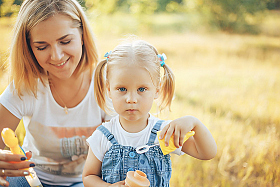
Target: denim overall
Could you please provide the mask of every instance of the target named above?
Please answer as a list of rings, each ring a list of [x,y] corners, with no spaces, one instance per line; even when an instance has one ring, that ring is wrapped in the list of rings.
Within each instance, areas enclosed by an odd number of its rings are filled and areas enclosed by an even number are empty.
[[[107,128],[101,125],[97,129],[101,131],[113,145],[110,147],[109,151],[105,153],[102,165],[102,178],[105,182],[113,184],[120,181],[125,180],[127,171],[131,171],[140,170],[146,174],[150,182],[150,187],[169,187],[169,183],[171,176],[171,172],[172,170],[171,165],[170,154],[164,155],[163,154],[159,146],[155,146],[150,148],[146,153],[140,154],[136,153],[136,149],[131,146],[123,146],[118,143],[114,137]],[[147,145],[153,145],[155,140],[157,137],[157,132],[160,128],[163,121],[159,120],[154,126],[151,132]]]

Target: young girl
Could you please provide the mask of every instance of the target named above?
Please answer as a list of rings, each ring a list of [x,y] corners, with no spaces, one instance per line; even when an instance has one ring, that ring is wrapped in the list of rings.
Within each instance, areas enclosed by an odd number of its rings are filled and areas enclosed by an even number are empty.
[[[163,121],[151,115],[149,112],[152,106],[154,99],[159,99],[159,105],[161,110],[166,107],[170,107],[174,92],[174,77],[172,72],[165,62],[165,55],[159,55],[156,49],[148,43],[142,40],[117,46],[113,51],[106,54],[107,59],[99,63],[95,72],[95,96],[99,106],[107,112],[112,110],[106,103],[107,95],[112,101],[114,110],[119,114],[108,122],[103,123],[87,140],[90,148],[83,173],[83,181],[85,186],[107,186],[111,184],[114,186],[124,186],[124,180],[128,171],[135,170],[140,170],[146,174],[152,187],[169,186],[169,182],[171,175],[171,163],[169,154],[164,155],[158,145],[150,148],[147,153],[138,154],[135,149],[146,144],[153,145],[158,143],[156,132],[161,130],[160,138],[165,137],[165,144],[167,145],[172,134],[174,134],[174,143],[177,148],[173,153],[180,155],[184,153],[188,154],[199,159],[210,159],[215,156],[217,149],[216,144],[210,132],[197,118],[190,116],[185,116],[173,121]],[[195,131],[195,135],[188,139],[183,145],[183,139],[186,133],[192,130]],[[160,70],[161,66],[164,70],[164,74],[161,81]]]

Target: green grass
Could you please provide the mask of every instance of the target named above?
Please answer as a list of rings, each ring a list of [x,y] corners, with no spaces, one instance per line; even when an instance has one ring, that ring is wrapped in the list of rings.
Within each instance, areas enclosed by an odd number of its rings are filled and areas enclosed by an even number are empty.
[[[192,32],[187,28],[175,32],[171,29],[166,32],[154,34],[154,31],[167,25],[156,26],[165,20],[173,26],[179,23],[177,18],[172,24],[172,17],[158,16],[150,19],[163,19],[147,29],[137,23],[132,16],[126,21],[131,24],[124,25],[125,19],[121,21],[121,17],[95,17],[92,22],[96,35],[100,56],[114,48],[119,42],[119,38],[129,33],[134,33],[151,43],[157,48],[160,53],[165,53],[168,58],[166,62],[174,71],[176,78],[176,96],[172,105],[172,113],[162,113],[161,117],[165,119],[173,119],[185,115],[193,115],[200,119],[209,129],[217,142],[218,152],[215,158],[209,161],[201,161],[186,155],[180,156],[172,156],[173,170],[171,182],[171,186],[175,187],[196,186],[279,186],[280,182],[280,137],[279,133],[280,129],[280,66],[279,62],[280,56],[280,38],[279,29],[275,29],[271,35],[266,29],[261,35],[241,35],[222,33]],[[10,33],[10,28],[0,26],[1,42],[5,41],[0,50],[1,56],[8,47],[6,38]],[[279,28],[278,17],[273,18],[275,14],[268,15],[269,22],[263,24],[270,28]],[[6,78],[1,77],[0,90],[4,89],[7,84]],[[116,26],[112,24],[124,26]],[[18,131],[22,133],[22,129]]]

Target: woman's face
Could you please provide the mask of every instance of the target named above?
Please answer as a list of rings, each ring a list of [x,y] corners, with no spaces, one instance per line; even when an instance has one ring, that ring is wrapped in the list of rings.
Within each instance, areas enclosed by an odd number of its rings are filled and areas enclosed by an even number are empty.
[[[57,14],[38,24],[31,30],[30,35],[30,42],[31,48],[39,64],[44,70],[49,72],[49,76],[55,77],[61,79],[67,79],[71,77],[80,61],[82,54],[82,46],[83,44],[82,35],[78,27],[74,27],[73,20],[69,17],[65,15]]]

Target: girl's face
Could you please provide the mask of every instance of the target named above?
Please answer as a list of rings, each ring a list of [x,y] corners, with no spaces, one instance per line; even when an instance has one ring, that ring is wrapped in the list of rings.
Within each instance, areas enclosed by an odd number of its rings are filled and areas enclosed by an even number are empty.
[[[113,106],[116,112],[120,115],[120,119],[121,123],[138,122],[146,122],[149,116],[149,112],[152,106],[153,102],[158,96],[158,90],[153,83],[149,73],[146,69],[140,67],[135,65],[131,65],[129,66],[123,66],[119,67],[115,66],[110,69],[108,76],[107,88],[109,96],[112,100]]]
[[[49,72],[49,75],[61,79],[66,79],[71,77],[80,61],[82,54],[82,48],[83,42],[81,33],[77,27],[73,27],[73,20],[69,17],[61,14],[57,14],[38,24],[31,30],[30,35],[30,42],[31,48],[39,64],[44,70]]]

